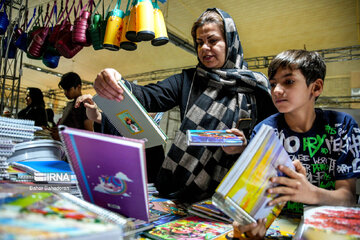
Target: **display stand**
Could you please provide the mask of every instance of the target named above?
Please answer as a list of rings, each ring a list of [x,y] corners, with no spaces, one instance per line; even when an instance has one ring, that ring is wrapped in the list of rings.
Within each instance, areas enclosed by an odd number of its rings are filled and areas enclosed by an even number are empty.
[[[14,36],[14,30],[17,25],[21,26],[23,22],[27,22],[27,16],[26,12],[28,4],[28,0],[4,0],[4,7],[8,16],[9,22],[6,32],[2,35],[0,35],[0,40],[1,44],[0,51],[0,56],[2,56],[0,63],[0,77],[1,97],[0,110],[2,115],[5,107],[9,108],[11,114],[13,114],[15,109],[17,114],[19,99],[20,85],[21,81],[22,69],[23,52],[16,48],[12,49],[16,52],[11,57],[10,53],[13,53],[11,47],[11,41],[7,41],[7,39],[12,39]]]

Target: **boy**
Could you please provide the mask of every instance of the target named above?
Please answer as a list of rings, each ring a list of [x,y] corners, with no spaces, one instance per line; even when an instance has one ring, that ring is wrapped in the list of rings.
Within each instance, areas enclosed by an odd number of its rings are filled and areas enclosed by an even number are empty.
[[[279,112],[260,122],[253,130],[252,136],[254,136],[263,123],[273,127],[284,147],[294,162],[296,172],[282,166],[278,168],[288,176],[286,177],[275,177],[270,180],[279,184],[280,186],[269,189],[268,193],[280,195],[268,204],[272,205],[289,201],[302,204],[325,205],[350,205],[356,203],[355,196],[356,180],[360,175],[360,130],[354,119],[346,113],[316,109],[315,102],[322,92],[326,70],[325,64],[318,53],[301,50],[288,50],[277,55],[271,63],[268,69],[268,74],[271,87],[272,100]],[[263,218],[256,223],[244,226],[234,223],[234,237],[239,238],[243,232],[248,237],[262,238],[266,231]],[[240,153],[243,149],[231,147],[223,149],[228,153]],[[290,206],[294,210],[294,203],[288,203],[284,210]],[[239,130],[231,129],[235,133],[241,135]]]
[[[93,121],[87,118],[86,109],[82,103],[80,106],[75,108],[75,103],[77,98],[82,95],[81,86],[82,88],[82,83],[79,75],[73,72],[68,72],[61,77],[61,80],[58,85],[64,90],[64,94],[68,99],[73,101],[68,102],[63,112],[62,117],[59,122],[59,125],[65,125],[69,127],[88,130],[93,132]]]

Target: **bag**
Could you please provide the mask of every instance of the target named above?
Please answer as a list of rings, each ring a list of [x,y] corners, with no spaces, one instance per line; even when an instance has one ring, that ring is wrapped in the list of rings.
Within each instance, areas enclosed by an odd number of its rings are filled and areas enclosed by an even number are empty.
[[[60,55],[70,59],[71,58],[75,56],[83,47],[82,45],[76,44],[72,42],[72,34],[73,26],[69,23],[59,34],[60,36],[55,45],[56,50],[58,51]]]
[[[101,35],[101,16],[100,14],[96,14],[91,18],[91,22],[92,22],[89,27],[89,31],[91,40],[93,45],[94,50],[98,50],[103,49],[103,39]]]
[[[56,68],[58,66],[60,58],[60,55],[54,47],[50,47],[50,45],[45,51],[43,55],[42,61],[44,64],[46,66],[50,68]]]
[[[14,45],[21,50],[25,52],[27,51],[27,33],[25,32],[20,28],[16,28],[14,31]]]
[[[38,12],[38,14],[30,31],[28,31],[27,36],[27,40],[26,38],[27,45],[26,49],[27,49],[28,49],[35,35],[41,31],[43,27],[40,27],[40,17],[41,17],[43,12],[42,7],[43,6],[40,6]],[[37,60],[41,59],[39,57],[35,57],[28,53],[27,50],[26,50],[27,54],[27,56],[29,59],[33,59]],[[29,28],[29,23],[27,28]]]
[[[36,58],[41,58],[41,57],[43,54],[45,49],[46,39],[48,36],[49,31],[49,27],[43,27],[38,33],[34,34],[34,36],[28,48],[28,49],[27,53]]]
[[[83,46],[72,42],[72,33],[73,27],[70,21],[64,20],[62,23],[63,26],[61,30],[58,34],[58,37],[55,44],[55,48],[61,56],[63,56],[66,58],[71,58],[75,56],[83,47]],[[73,4],[70,10],[67,14],[66,20],[67,20],[72,9],[74,6],[74,1]]]
[[[50,30],[48,26],[49,23],[56,7],[56,1],[55,1],[51,11],[50,15],[48,15],[49,3],[47,6],[47,11],[44,22],[46,22],[43,27],[42,30],[35,34],[34,35],[32,40],[28,48],[28,54],[32,56],[37,58],[41,58],[47,46],[47,40]]]
[[[104,35],[102,35],[102,32],[106,32],[101,30],[102,28],[102,21],[103,23],[102,15],[98,13],[95,13],[101,2],[103,2],[103,13],[104,11],[104,1],[100,0],[99,0],[90,18],[91,22],[89,28],[89,33],[90,37],[94,50],[98,50],[103,49],[103,41]]]
[[[80,12],[80,16],[75,19],[72,34],[72,41],[75,43],[85,46],[89,46],[91,45],[91,41],[90,37],[87,36],[87,30],[88,30],[91,13],[87,11],[85,11],[86,8],[90,3],[91,9],[92,7],[93,0],[89,0],[87,4],[84,5]]]
[[[65,25],[70,23],[69,19],[67,18],[66,18],[63,20],[62,20],[65,15],[64,13],[66,12],[70,13],[75,2],[74,0],[73,3],[70,9],[70,12],[68,12],[68,4],[69,0],[66,0],[65,7],[65,8],[66,9],[62,10],[63,7],[61,5],[61,9],[59,13],[59,17],[56,22],[54,27],[53,27],[48,40],[50,46],[55,46],[55,44],[59,37],[59,33],[64,29]],[[58,23],[61,22],[60,24]]]
[[[17,50],[16,46],[15,46],[13,41],[9,41],[8,43],[8,37],[5,37],[3,40],[3,50],[2,57],[5,58],[6,58],[6,51],[8,48],[7,58],[10,59],[14,59],[16,55],[16,50]]]
[[[1,1],[0,10],[4,5],[3,12],[0,12],[0,35],[6,34],[5,33],[9,24],[9,20],[7,15],[6,13],[6,9],[4,3],[5,0],[3,0]]]

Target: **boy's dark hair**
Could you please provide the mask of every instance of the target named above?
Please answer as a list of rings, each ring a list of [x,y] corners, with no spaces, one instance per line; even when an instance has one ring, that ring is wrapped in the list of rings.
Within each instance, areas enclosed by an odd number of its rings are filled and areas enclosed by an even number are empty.
[[[72,87],[77,87],[78,85],[82,85],[81,79],[79,75],[76,73],[72,72],[68,72],[62,76],[60,81],[58,85],[60,89],[61,88],[65,90],[69,90]]]
[[[316,52],[312,51],[300,50],[287,50],[280,53],[273,59],[268,68],[268,75],[269,79],[273,79],[276,73],[279,68],[288,68],[292,70],[300,70],[305,77],[307,86],[308,86],[317,79],[325,80],[326,70],[326,66],[324,61],[320,55]]]

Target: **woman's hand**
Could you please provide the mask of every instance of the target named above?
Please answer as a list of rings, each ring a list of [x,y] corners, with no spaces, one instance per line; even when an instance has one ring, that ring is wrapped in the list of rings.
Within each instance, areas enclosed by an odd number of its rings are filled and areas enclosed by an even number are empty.
[[[268,193],[275,194],[279,194],[279,196],[270,202],[269,201],[269,205],[274,205],[279,203],[284,202],[290,201],[303,203],[308,204],[317,204],[317,187],[312,184],[307,180],[306,173],[306,169],[304,168],[299,160],[295,160],[293,163],[295,167],[295,172],[287,167],[280,165],[278,169],[288,176],[284,177],[273,177],[269,180],[280,185],[273,188],[268,189]]]
[[[265,225],[266,221],[266,218],[262,219],[258,219],[257,223],[253,223],[248,225],[240,225],[237,221],[233,222],[233,231],[234,229],[233,236],[235,238],[244,239],[243,235],[247,236],[246,237],[245,239],[263,239],[265,235],[267,230]]]
[[[103,97],[111,100],[122,101],[124,97],[123,94],[123,89],[118,85],[118,81],[121,80],[121,74],[114,69],[108,68],[103,70],[97,75],[97,76],[94,82],[94,89],[96,90],[97,94]]]
[[[247,144],[247,141],[245,136],[243,132],[243,131],[240,130],[236,128],[233,128],[226,131],[229,133],[231,133],[236,135],[237,137],[238,135],[243,142],[243,145],[241,146],[232,146],[222,147],[223,151],[227,154],[229,154],[229,155],[242,153],[245,148]]]

